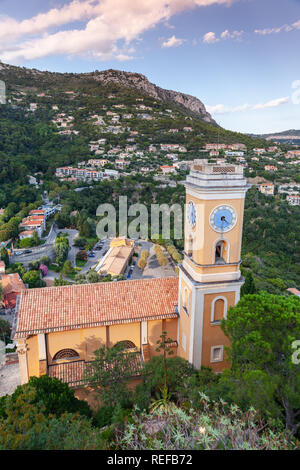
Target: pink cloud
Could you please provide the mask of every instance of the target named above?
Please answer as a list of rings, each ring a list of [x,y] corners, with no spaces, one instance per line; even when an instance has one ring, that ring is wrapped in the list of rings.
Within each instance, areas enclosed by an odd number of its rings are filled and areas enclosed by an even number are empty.
[[[45,13],[41,13],[29,19],[18,21],[13,18],[0,16],[0,56],[3,61],[14,63],[24,60],[30,60],[56,54],[71,55],[82,54],[103,59],[114,58],[121,60],[131,59],[128,49],[131,41],[140,39],[141,34],[154,27],[161,22],[167,22],[173,15],[192,8],[209,6],[214,4],[229,6],[236,0],[168,0],[140,0],[136,1],[128,0],[73,0],[60,8],[54,8]],[[87,22],[82,29],[59,29],[64,25],[69,25],[79,20]],[[178,41],[182,41],[174,36],[173,46],[179,45]],[[123,47],[118,46],[120,40],[124,43]]]

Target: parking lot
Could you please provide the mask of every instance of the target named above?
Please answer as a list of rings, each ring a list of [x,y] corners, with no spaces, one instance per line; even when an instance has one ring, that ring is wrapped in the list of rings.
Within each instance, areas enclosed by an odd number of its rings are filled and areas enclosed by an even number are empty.
[[[136,250],[139,255],[139,257],[134,257],[135,263],[132,267],[128,267],[128,268],[125,274],[125,279],[141,279],[154,278],[171,277],[176,275],[174,264],[170,258],[167,252],[166,253],[169,260],[168,265],[164,267],[160,266],[157,260],[156,256],[154,252],[154,247],[153,243],[146,241],[138,241],[136,245]],[[147,260],[147,264],[143,271],[137,265],[138,260],[140,256],[140,254],[143,250],[147,250],[150,254]]]
[[[81,269],[80,273],[82,274],[86,274],[89,270],[94,268],[102,257],[106,254],[109,248],[110,242],[110,240],[106,239],[97,242],[97,243],[89,253],[88,251],[88,260],[84,267]]]

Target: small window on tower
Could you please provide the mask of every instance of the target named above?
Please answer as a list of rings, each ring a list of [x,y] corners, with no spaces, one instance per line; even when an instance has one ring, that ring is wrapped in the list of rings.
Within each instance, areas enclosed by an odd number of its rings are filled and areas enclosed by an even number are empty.
[[[212,301],[211,308],[211,325],[220,325],[222,318],[226,318],[227,310],[227,299],[224,297],[220,298],[216,298]]]
[[[225,303],[223,299],[217,299],[214,306],[214,322],[221,322],[221,321],[224,316],[224,311]]]
[[[209,362],[213,363],[217,362],[221,362],[223,361],[223,357],[224,347],[222,346],[215,346],[211,348],[211,361]]]

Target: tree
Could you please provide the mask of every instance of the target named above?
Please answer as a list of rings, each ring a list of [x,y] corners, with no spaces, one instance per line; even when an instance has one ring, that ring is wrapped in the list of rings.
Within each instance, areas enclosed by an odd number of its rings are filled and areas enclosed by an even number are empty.
[[[75,275],[75,284],[86,284],[87,282],[86,278],[84,274],[80,274],[80,273]]]
[[[91,227],[88,221],[86,220],[84,220],[80,226],[80,234],[79,232],[80,237],[87,238],[91,237],[92,234]]]
[[[85,239],[78,237],[74,239],[73,245],[80,248],[84,248],[86,244],[86,243]]]
[[[0,255],[1,259],[5,264],[5,267],[8,267],[9,265],[9,256],[7,251],[5,247],[2,247],[0,251]]]
[[[74,269],[71,262],[68,260],[67,259],[64,263],[62,270],[62,274],[66,276],[70,276],[71,275],[74,273]]]
[[[0,318],[0,338],[3,339],[6,344],[10,342],[11,332],[11,326],[9,322]],[[1,283],[0,285],[0,302],[1,300]]]
[[[99,274],[95,271],[94,270],[90,270],[87,274],[86,277],[86,281],[87,279],[88,283],[96,283],[100,282],[101,279]]]
[[[138,358],[139,352],[125,352],[123,345],[119,343],[110,348],[103,346],[94,352],[94,358],[91,362],[86,364],[86,369],[84,373],[84,381],[89,385],[96,388],[104,405],[109,406],[115,406],[119,403],[123,406],[129,405],[131,398],[131,393],[126,385],[126,381],[140,372]]]
[[[60,273],[59,277],[54,279],[54,286],[60,286],[71,285],[69,284],[71,283],[63,278],[61,273]]]
[[[145,258],[141,258],[139,259],[137,264],[139,268],[143,270],[146,267],[147,263],[146,259]]]
[[[164,378],[164,382],[163,386],[161,390],[162,395],[161,399],[154,401],[151,406],[151,409],[154,410],[158,408],[167,406],[170,399],[170,395],[168,387],[167,362],[167,354],[171,356],[174,352],[170,346],[173,341],[171,338],[167,338],[167,332],[163,330],[162,334],[157,342],[158,347],[156,349],[157,353],[163,351]]]
[[[243,296],[247,294],[255,294],[257,291],[255,284],[255,282],[251,271],[248,271],[246,275],[245,282],[242,287],[241,290],[241,296]]]
[[[300,300],[295,296],[288,297],[269,294],[263,291],[258,294],[244,296],[235,307],[231,307],[228,312],[227,319],[222,319],[222,328],[231,341],[231,346],[229,350],[229,356],[232,362],[232,372],[237,384],[237,388],[243,387],[254,392],[250,400],[255,400],[256,391],[263,380],[265,394],[268,390],[269,405],[265,403],[269,408],[269,412],[274,415],[274,408],[284,420],[286,428],[290,433],[295,434],[300,427],[300,364],[296,364],[293,359],[294,355],[293,342],[300,339]],[[247,388],[247,383],[252,385]]]
[[[47,265],[41,264],[40,263],[39,270],[40,270],[43,277],[45,277],[46,276],[48,272],[48,268]]]
[[[0,449],[6,449],[33,450],[38,449],[42,450],[51,449],[101,449],[101,437],[97,431],[93,429],[90,420],[92,413],[87,403],[76,398],[73,391],[64,383],[57,379],[45,375],[40,377],[31,377],[28,383],[17,387],[14,393],[0,398]]]
[[[31,288],[45,287],[46,285],[45,281],[42,280],[40,276],[40,271],[34,270],[30,270],[32,271],[27,271],[23,276],[23,281],[26,285],[27,283],[30,289]]]
[[[18,273],[21,278],[23,278],[24,274],[27,272],[26,269],[22,263],[13,263],[15,264],[10,264],[10,267],[5,271],[9,274],[10,273]]]
[[[47,255],[43,256],[39,259],[39,263],[47,266],[48,267],[49,267],[51,263],[51,259],[47,256],[45,256]]]
[[[88,255],[86,251],[85,250],[82,250],[78,251],[76,255],[76,259],[84,261],[87,261],[88,257]]]
[[[48,416],[53,415],[59,416],[64,413],[73,413],[77,412],[88,417],[92,416],[91,410],[86,402],[75,397],[74,392],[67,384],[56,378],[52,378],[47,375],[43,375],[40,377],[30,377],[28,383],[17,387],[11,397],[13,401],[17,401],[21,395],[28,399],[28,393],[31,389],[35,391],[34,398],[31,399],[31,403],[36,404],[41,409],[43,406],[43,413]]]
[[[148,258],[150,254],[148,250],[142,250],[141,254],[141,258],[147,260],[147,258]]]
[[[58,264],[62,265],[67,258],[69,249],[69,245],[68,238],[63,236],[59,236],[61,237],[57,237],[55,245],[56,261]]]

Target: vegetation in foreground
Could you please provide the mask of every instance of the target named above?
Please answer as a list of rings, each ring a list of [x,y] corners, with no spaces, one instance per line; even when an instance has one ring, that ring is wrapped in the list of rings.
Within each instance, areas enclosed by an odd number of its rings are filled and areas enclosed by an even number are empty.
[[[126,386],[136,354],[125,359],[123,350],[119,347],[107,349],[103,347],[95,352],[95,359],[86,374],[87,383],[92,383],[99,398],[99,406],[91,411],[86,402],[75,398],[74,391],[58,380],[46,376],[31,378],[28,384],[18,387],[13,394],[0,398],[0,449],[212,449],[283,449],[299,449],[300,413],[300,361],[293,347],[294,340],[300,337],[300,300],[295,297],[278,296],[262,292],[254,295],[245,295],[236,306],[230,308],[227,320],[221,325],[233,344],[227,354],[231,359],[231,369],[217,375],[207,368],[196,370],[186,361],[178,357],[167,357],[169,349],[165,333],[159,342],[158,349],[163,350],[164,355],[152,357],[141,369],[141,382],[133,389]],[[163,392],[167,383],[167,393]]]

